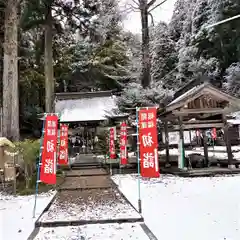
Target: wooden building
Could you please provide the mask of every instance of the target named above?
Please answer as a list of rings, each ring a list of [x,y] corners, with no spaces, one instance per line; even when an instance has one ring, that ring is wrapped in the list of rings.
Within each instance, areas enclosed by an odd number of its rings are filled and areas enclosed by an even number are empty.
[[[181,91],[176,93],[175,98],[160,112],[159,117],[163,123],[162,129],[164,129],[165,133],[166,161],[169,162],[169,149],[168,132],[179,131],[180,139],[184,147],[184,138],[183,134],[184,130],[194,130],[199,129],[203,130],[204,136],[204,165],[208,166],[209,161],[208,154],[206,131],[211,128],[224,129],[224,140],[227,148],[228,160],[228,166],[233,168],[233,157],[231,149],[231,142],[229,130],[230,126],[227,120],[227,115],[235,111],[239,110],[240,104],[240,100],[225,93],[213,86],[208,82],[201,82],[185,89],[181,89]],[[183,150],[183,154],[184,166],[186,166],[186,158]]]

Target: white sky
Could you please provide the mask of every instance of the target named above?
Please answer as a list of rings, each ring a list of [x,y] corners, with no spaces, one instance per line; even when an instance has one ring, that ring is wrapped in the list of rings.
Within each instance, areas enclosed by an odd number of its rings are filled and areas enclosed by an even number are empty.
[[[171,19],[174,6],[176,0],[167,0],[164,4],[159,7],[156,8],[152,13],[152,14],[154,18],[154,22],[155,24],[160,21],[164,21],[168,23]],[[128,30],[134,33],[140,33],[141,31],[141,24],[140,13],[138,12],[132,12],[128,14],[127,13],[126,19],[124,22],[124,27]],[[131,3],[134,7],[135,5],[136,4],[132,1],[138,2],[138,0],[121,0],[123,5],[127,2],[127,3]],[[164,0],[157,0],[155,5],[158,3],[162,2]]]

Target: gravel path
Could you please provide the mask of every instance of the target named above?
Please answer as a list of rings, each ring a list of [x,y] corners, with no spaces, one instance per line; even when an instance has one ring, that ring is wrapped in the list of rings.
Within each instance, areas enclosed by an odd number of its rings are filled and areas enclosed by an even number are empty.
[[[59,193],[57,197],[52,204],[48,211],[40,218],[40,222],[67,221],[79,221],[83,220],[88,221],[92,220],[97,221],[99,220],[120,219],[136,218],[137,219],[141,218],[137,211],[128,203],[116,189],[112,188],[105,190],[97,189],[78,191],[64,191]]]

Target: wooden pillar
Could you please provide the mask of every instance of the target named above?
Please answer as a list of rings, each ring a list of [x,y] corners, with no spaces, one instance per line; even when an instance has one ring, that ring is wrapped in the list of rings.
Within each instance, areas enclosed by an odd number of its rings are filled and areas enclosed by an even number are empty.
[[[5,165],[4,158],[4,146],[0,146],[0,168],[4,169],[4,163]]]
[[[192,144],[192,138],[191,133],[191,129],[189,129],[189,134],[190,146],[193,147]]]
[[[182,117],[180,117],[178,118],[179,124],[179,139],[182,144],[182,148],[183,152],[182,155],[183,153],[183,168],[186,167],[185,156],[184,141],[184,130],[182,125],[183,125],[182,121]]]
[[[169,140],[168,127],[168,123],[165,119],[164,124],[165,140],[165,146],[166,156],[166,160],[165,167],[169,167],[171,166],[170,162],[169,147]]]
[[[229,126],[227,122],[227,120],[225,114],[222,115],[222,116],[224,127],[224,139],[226,146],[227,153],[228,159],[228,167],[231,168],[235,168],[235,165],[233,165],[233,156],[231,146],[231,141],[229,135]]]
[[[203,138],[204,152],[204,164],[203,162],[204,166],[204,167],[208,167],[209,160],[208,155],[208,147],[207,143],[208,139],[207,140],[206,130],[204,130],[203,133]]]

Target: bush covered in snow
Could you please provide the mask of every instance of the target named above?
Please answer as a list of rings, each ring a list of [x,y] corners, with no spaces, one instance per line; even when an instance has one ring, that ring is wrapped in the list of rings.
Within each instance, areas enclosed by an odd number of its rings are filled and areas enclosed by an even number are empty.
[[[164,104],[168,102],[169,102],[173,95],[173,91],[164,88],[162,84],[158,83],[152,83],[152,85],[148,88],[144,88],[138,83],[130,83],[124,90],[121,96],[121,97],[118,98],[117,103],[120,110],[124,112],[129,108],[132,108],[144,106],[159,106],[160,104]]]
[[[226,76],[225,74],[226,83],[224,85],[227,91],[232,94],[238,97],[240,97],[240,62],[238,62],[230,65],[226,70]]]

